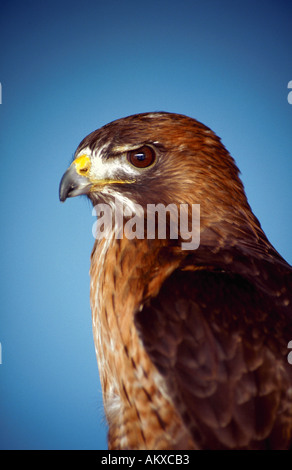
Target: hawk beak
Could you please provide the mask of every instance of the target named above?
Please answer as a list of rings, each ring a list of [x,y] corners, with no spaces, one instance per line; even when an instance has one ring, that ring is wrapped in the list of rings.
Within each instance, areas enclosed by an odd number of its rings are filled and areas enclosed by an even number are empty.
[[[64,202],[67,198],[82,195],[88,194],[92,185],[90,181],[87,176],[90,168],[90,160],[88,156],[82,155],[83,156],[76,158],[64,174],[61,180],[59,190],[59,197],[61,202]]]

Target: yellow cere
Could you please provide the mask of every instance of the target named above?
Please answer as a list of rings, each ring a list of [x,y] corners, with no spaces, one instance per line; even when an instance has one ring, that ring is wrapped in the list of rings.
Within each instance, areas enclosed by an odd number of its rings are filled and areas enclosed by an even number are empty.
[[[87,174],[91,166],[90,159],[88,156],[89,155],[82,154],[84,155],[81,155],[74,160],[73,163],[75,166],[77,173],[84,176]]]

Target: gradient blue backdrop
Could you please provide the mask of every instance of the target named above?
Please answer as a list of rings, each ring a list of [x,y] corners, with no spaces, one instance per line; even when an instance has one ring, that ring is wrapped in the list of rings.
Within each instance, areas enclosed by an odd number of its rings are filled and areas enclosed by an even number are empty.
[[[106,428],[103,417],[101,392],[92,336],[89,300],[89,259],[93,243],[91,207],[85,198],[77,198],[60,205],[58,198],[59,182],[80,140],[89,132],[114,119],[137,112],[163,110],[187,114],[202,121],[216,132],[237,161],[250,203],[272,243],[288,261],[292,262],[291,234],[292,228],[291,204],[292,144],[292,107],[288,102],[288,83],[292,78],[291,48],[292,44],[292,2],[282,0],[268,1],[154,0],[142,1],[13,1],[1,0],[0,25],[2,102],[0,106],[1,160],[1,297],[0,340],[2,347],[2,363],[0,367],[0,449],[106,449]]]

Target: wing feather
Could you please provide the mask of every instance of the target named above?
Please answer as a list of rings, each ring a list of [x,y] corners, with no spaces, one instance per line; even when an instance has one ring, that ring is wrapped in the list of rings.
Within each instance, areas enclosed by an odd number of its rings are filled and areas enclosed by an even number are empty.
[[[287,361],[287,343],[292,337],[291,323],[283,313],[274,311],[275,307],[258,287],[240,275],[223,271],[199,270],[192,271],[177,269],[162,285],[158,295],[146,301],[143,308],[136,314],[135,323],[148,354],[165,381],[168,393],[199,448],[205,448],[205,441],[212,448],[264,448],[275,445],[285,448],[291,445],[291,427],[292,401],[288,390],[292,383],[291,367]]]

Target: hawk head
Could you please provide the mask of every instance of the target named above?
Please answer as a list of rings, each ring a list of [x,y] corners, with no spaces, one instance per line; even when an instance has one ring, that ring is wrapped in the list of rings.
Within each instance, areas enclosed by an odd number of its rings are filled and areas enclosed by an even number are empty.
[[[60,186],[60,200],[64,201],[69,197],[85,194],[90,198],[94,205],[102,200],[107,200],[113,197],[120,198],[125,202],[130,201],[143,206],[150,203],[156,204],[187,203],[201,204],[202,216],[217,218],[232,212],[232,218],[238,208],[249,213],[249,209],[235,163],[217,136],[206,126],[191,118],[177,114],[156,112],[140,114],[117,120],[91,133],[81,142],[76,151],[73,162],[63,177]]]

